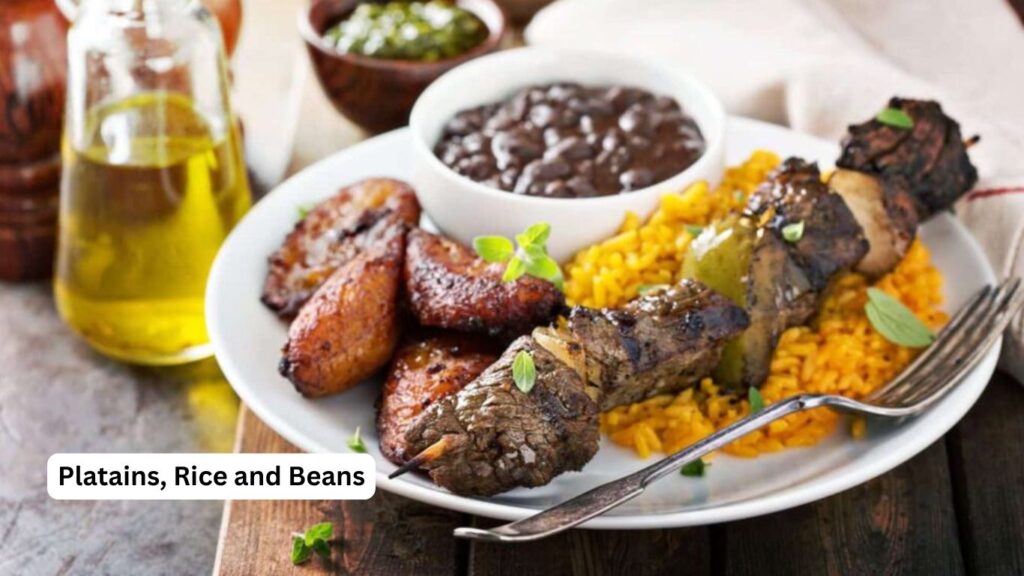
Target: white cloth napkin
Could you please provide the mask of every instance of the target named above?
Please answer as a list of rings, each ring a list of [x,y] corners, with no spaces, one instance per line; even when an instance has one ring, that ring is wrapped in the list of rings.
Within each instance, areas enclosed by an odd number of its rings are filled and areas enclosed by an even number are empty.
[[[626,52],[665,60],[699,77],[715,90],[731,113],[779,123],[832,140],[839,140],[849,124],[871,116],[893,95],[940,100],[945,110],[960,122],[964,135],[981,134],[983,140],[970,151],[982,179],[976,190],[958,204],[957,213],[982,245],[997,272],[1004,277],[1024,275],[1024,29],[1006,0],[666,0],[560,0],[539,13],[526,31],[527,44]],[[1024,320],[1017,317],[1005,339],[1000,366],[1024,383]]]

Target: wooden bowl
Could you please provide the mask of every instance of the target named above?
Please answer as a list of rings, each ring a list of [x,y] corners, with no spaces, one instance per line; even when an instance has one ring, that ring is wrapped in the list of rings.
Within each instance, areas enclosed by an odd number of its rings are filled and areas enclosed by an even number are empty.
[[[350,15],[361,2],[357,0],[312,0],[308,9],[299,18],[299,30],[305,41],[319,82],[335,108],[350,120],[371,133],[378,133],[406,125],[415,100],[426,87],[441,74],[462,63],[498,49],[506,29],[506,18],[501,8],[492,0],[458,0],[457,5],[477,16],[488,28],[488,36],[481,44],[456,57],[432,62],[375,58],[341,52],[324,39],[323,34],[332,26]]]

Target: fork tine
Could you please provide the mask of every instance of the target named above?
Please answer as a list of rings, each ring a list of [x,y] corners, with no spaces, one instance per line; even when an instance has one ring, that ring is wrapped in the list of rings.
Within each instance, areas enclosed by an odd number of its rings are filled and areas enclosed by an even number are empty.
[[[884,404],[889,404],[888,399],[902,393],[904,388],[914,385],[919,378],[922,371],[927,370],[936,359],[940,359],[947,342],[969,324],[979,308],[986,304],[993,291],[992,286],[986,286],[973,296],[941,331],[935,342],[919,355],[898,375],[885,385],[868,396],[867,401]],[[912,377],[915,382],[909,382]]]
[[[985,354],[1019,310],[1024,301],[1024,295],[1019,278],[1003,283],[996,292],[993,305],[984,317],[975,322],[968,334],[957,342],[955,353],[927,374],[923,375],[919,386],[911,389],[899,400],[906,405],[918,405],[927,406],[945,394]]]
[[[970,317],[962,324],[956,332],[950,332],[948,336],[934,346],[936,352],[934,360],[926,367],[922,367],[915,376],[913,384],[902,387],[889,401],[907,405],[912,404],[912,398],[924,397],[931,392],[933,388],[941,384],[950,367],[960,360],[972,342],[976,343],[980,333],[991,324],[993,317],[997,313],[1006,289],[1006,284],[998,286],[972,313]]]
[[[1003,304],[1008,285],[1004,283],[997,288],[984,303],[961,328],[957,333],[944,340],[941,344],[938,360],[921,370],[915,375],[913,385],[902,388],[899,393],[889,398],[889,402],[902,405],[913,405],[916,400],[928,397],[949,379],[950,371],[960,364],[973,347],[978,345],[980,339],[984,337],[985,330],[990,327]]]

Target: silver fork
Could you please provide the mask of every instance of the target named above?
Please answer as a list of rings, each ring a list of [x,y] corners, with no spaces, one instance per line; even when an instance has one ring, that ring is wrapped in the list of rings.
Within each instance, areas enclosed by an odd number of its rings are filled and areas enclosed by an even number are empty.
[[[941,398],[961,381],[966,373],[978,363],[1024,304],[1024,291],[1018,278],[1004,282],[995,289],[987,286],[974,295],[943,329],[934,343],[916,358],[899,376],[861,401],[837,395],[800,394],[771,405],[650,466],[617,480],[607,483],[530,517],[490,529],[463,527],[455,529],[454,536],[487,541],[518,542],[537,540],[563,531],[604,513],[643,493],[648,485],[687,464],[784,416],[823,406],[866,415],[900,418],[920,413]]]

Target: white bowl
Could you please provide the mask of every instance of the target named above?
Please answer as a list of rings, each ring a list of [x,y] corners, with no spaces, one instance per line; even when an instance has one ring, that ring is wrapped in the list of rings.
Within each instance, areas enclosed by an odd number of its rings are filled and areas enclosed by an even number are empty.
[[[558,261],[565,261],[579,250],[613,235],[629,210],[645,217],[655,210],[662,194],[678,191],[700,179],[715,184],[724,169],[725,112],[716,96],[696,79],[657,62],[607,53],[522,47],[482,57],[457,67],[440,77],[419,97],[411,113],[410,124],[414,142],[413,183],[424,210],[443,233],[468,245],[475,236],[496,234],[511,237],[537,222],[550,222],[552,231],[548,244],[549,254]],[[453,171],[435,156],[432,149],[441,135],[444,124],[462,110],[505,100],[520,88],[559,81],[570,81],[588,85],[620,85],[644,89],[656,94],[673,97],[697,123],[706,141],[706,151],[694,164],[668,180],[633,192],[593,198],[548,198],[513,194],[474,181]]]

